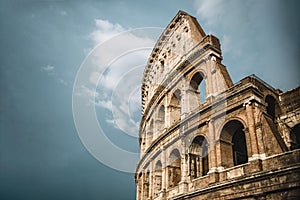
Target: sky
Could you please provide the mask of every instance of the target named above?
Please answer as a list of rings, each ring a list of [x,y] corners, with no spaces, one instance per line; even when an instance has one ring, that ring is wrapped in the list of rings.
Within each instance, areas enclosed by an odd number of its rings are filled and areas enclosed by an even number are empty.
[[[106,200],[115,199],[130,200],[135,198],[134,169],[139,150],[137,134],[140,117],[140,86],[143,70],[151,50],[160,34],[180,9],[196,17],[206,33],[216,35],[220,40],[224,58],[223,62],[235,83],[247,75],[255,74],[274,87],[285,91],[299,86],[300,42],[299,12],[300,4],[298,0],[188,0],[155,0],[151,1],[91,0],[1,0],[0,5],[0,183],[0,199],[96,199]]]

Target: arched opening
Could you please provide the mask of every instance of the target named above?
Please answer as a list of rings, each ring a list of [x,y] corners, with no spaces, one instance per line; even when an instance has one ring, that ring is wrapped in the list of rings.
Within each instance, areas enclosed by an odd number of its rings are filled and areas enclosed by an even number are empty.
[[[221,132],[220,141],[222,166],[226,167],[230,167],[246,163],[248,162],[248,156],[246,140],[243,124],[237,120],[232,120],[225,124]]]
[[[162,120],[164,119],[165,115],[165,109],[163,105],[161,105],[159,109],[158,116],[159,119]]]
[[[176,90],[172,95],[172,96],[169,107],[170,111],[170,119],[171,125],[180,120],[181,116],[181,94],[180,90]]]
[[[189,153],[190,171],[190,175],[192,179],[202,176],[206,175],[207,174],[209,169],[208,156],[208,144],[206,139],[202,136],[199,136],[195,137],[191,144],[189,148]]]
[[[267,95],[265,101],[267,105],[266,106],[266,110],[268,115],[274,120],[276,116],[278,113],[277,114],[278,110],[277,112],[278,107],[279,107],[277,102],[273,96],[269,95]]]
[[[245,134],[243,130],[243,128],[239,128],[234,132],[232,140],[233,145],[232,147],[233,155],[234,165],[238,165],[243,164],[248,162],[247,150]]]
[[[178,185],[178,184],[181,180],[181,157],[179,151],[176,149],[174,149],[171,153],[169,157],[169,164],[167,168],[168,174],[168,187],[174,187]]]
[[[165,108],[162,104],[159,108],[158,113],[158,119],[157,121],[158,131],[160,131],[164,128],[165,124]]]
[[[157,197],[162,188],[162,165],[161,161],[157,161],[156,166],[155,164],[154,177],[154,197]]]
[[[153,126],[154,122],[153,124],[153,119],[151,119],[147,133],[146,142],[147,140],[146,145],[148,148],[151,144],[153,137],[153,128],[154,124]]]
[[[206,101],[206,82],[203,75],[199,72],[197,72],[192,78],[190,84],[191,87],[195,92],[197,94],[198,98],[200,101],[202,103]]]
[[[200,91],[199,97],[201,102],[205,102],[206,100],[206,82],[204,78],[203,81],[202,80],[198,87],[198,91]]]
[[[291,149],[299,149],[300,147],[300,125],[299,123],[293,127],[290,132],[291,140],[292,140]]]
[[[160,70],[161,75],[164,71],[165,65],[164,60],[160,60],[160,68],[159,66]]]

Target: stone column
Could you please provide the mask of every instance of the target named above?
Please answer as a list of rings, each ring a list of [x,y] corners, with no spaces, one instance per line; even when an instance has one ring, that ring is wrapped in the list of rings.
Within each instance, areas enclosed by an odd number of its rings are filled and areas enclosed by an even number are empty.
[[[138,177],[136,182],[137,188],[136,196],[136,200],[140,200],[141,199],[141,195],[140,190],[141,192],[141,186],[140,182],[142,181],[140,179],[137,174],[137,178]]]
[[[246,113],[248,124],[251,147],[252,156],[249,160],[260,158],[259,157],[258,147],[257,138],[255,124],[254,116],[253,111],[253,103],[250,101],[248,101],[244,103],[244,105],[246,108]],[[247,134],[246,137],[247,139]]]
[[[216,160],[217,170],[220,171],[224,169],[224,166],[222,166],[221,147],[221,143],[220,139],[218,139],[215,145],[216,155]]]
[[[149,168],[150,173],[149,176],[149,199],[152,199],[153,195],[153,187],[154,189],[153,185],[154,187],[153,182],[153,176],[155,175],[154,170],[153,164],[154,165],[152,158],[150,161]]]
[[[206,81],[206,99],[209,100],[210,100],[212,95],[213,95],[214,90],[214,86],[213,86],[217,80],[218,79],[213,79],[212,69],[214,65],[214,61],[207,60],[205,63],[205,66],[207,70],[206,77],[202,77],[205,78],[203,81]]]
[[[186,145],[183,139],[181,142],[181,180],[179,184],[179,192],[182,193],[186,193],[188,189],[188,182],[187,184],[188,176],[188,159],[188,155],[186,153]]]
[[[188,86],[184,85],[184,87],[181,92],[181,108],[182,106],[181,120],[186,117],[187,113],[189,113],[188,102],[188,98],[187,87]],[[184,84],[188,84],[185,82],[184,82]]]
[[[217,82],[213,80],[217,80],[216,75],[216,67],[217,63],[215,61],[214,63],[211,67],[210,72],[211,70],[211,81],[212,79],[211,84],[212,86],[211,87],[212,91],[211,89],[211,94],[213,94],[213,95],[217,92],[216,90],[217,86]],[[214,59],[213,57],[212,59]]]
[[[172,126],[171,125],[171,119],[170,114],[171,116],[170,112],[171,114],[171,108],[172,110],[171,105],[170,107],[169,105],[165,107],[165,128]]]
[[[166,164],[167,166],[166,159],[166,154],[165,149],[162,149],[161,155],[162,169],[162,181],[161,185],[162,183],[161,188],[163,194],[166,191],[167,187],[167,171],[166,171],[167,169]]]
[[[209,147],[208,151],[209,165],[210,168],[208,173],[211,173],[216,171],[217,167],[217,152],[216,145],[217,147],[217,142],[214,124],[214,120],[212,118],[208,123],[208,131],[209,129],[208,136],[209,136],[208,141]]]
[[[262,158],[266,157],[265,150],[265,144],[263,139],[262,128],[263,130],[262,123],[260,123],[256,129],[257,136],[258,142],[258,150],[260,154],[260,158]]]
[[[195,176],[198,177],[202,176],[202,170],[203,172],[202,165],[202,154],[200,157],[199,154],[196,158],[196,162],[195,160],[196,164],[196,167]],[[202,152],[202,149],[201,150]]]
[[[140,179],[141,183],[141,196],[140,200],[142,200],[144,196],[144,177],[145,175],[143,171]]]
[[[164,128],[167,128],[171,126],[170,119],[171,121],[170,116],[171,109],[170,107],[168,102],[169,102],[171,97],[168,96],[171,94],[167,94],[165,97],[165,103],[164,101],[165,109],[165,117]]]

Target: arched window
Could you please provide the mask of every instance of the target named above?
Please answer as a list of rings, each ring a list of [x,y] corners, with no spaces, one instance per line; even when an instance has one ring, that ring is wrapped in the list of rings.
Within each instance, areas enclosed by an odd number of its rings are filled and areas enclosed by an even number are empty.
[[[266,100],[265,100],[267,104],[267,105],[266,109],[268,114],[273,118],[275,117],[275,100],[272,96],[268,95],[267,94]]]
[[[290,133],[292,142],[291,149],[296,149],[300,148],[300,124],[295,125],[291,130]]]
[[[179,151],[176,149],[174,149],[171,153],[169,157],[169,164],[167,168],[168,174],[168,186],[170,187],[174,187],[178,185],[178,184],[181,180],[181,157]]]
[[[181,114],[181,94],[180,90],[176,90],[173,94],[171,99],[169,107],[170,107],[170,115],[171,125],[180,120]]]
[[[190,174],[191,178],[195,178],[206,175],[209,169],[208,156],[208,147],[207,140],[202,136],[199,136],[195,137],[190,146],[189,149],[190,155],[189,153],[190,161]]]
[[[200,102],[205,102],[206,100],[206,82],[203,75],[199,72],[197,72],[192,78],[190,84],[191,87],[199,97]]]
[[[164,120],[165,114],[165,109],[163,105],[161,105],[158,112],[158,116],[159,120]]]
[[[146,141],[146,146],[149,147],[152,141],[153,137],[153,119],[151,119],[147,133],[146,139],[147,143]]]
[[[274,120],[276,116],[278,113],[279,106],[277,102],[273,96],[269,95],[267,95],[265,101],[267,105],[266,106],[266,110],[268,115]]]
[[[221,132],[220,140],[221,152],[221,156],[222,166],[226,167],[230,167],[246,163],[248,162],[248,157],[246,141],[243,124],[237,120],[232,120],[225,124]]]
[[[159,108],[158,113],[158,119],[157,124],[159,132],[160,131],[164,128],[165,124],[165,108],[162,104]]]
[[[164,60],[161,60],[160,63],[160,73],[162,74],[164,71],[165,65]]]
[[[157,161],[156,166],[155,164],[154,177],[154,197],[157,197],[162,188],[162,165],[161,161]]]

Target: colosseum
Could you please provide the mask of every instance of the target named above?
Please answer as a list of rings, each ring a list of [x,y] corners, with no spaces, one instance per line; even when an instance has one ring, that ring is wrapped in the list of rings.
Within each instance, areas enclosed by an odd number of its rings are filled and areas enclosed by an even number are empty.
[[[150,56],[142,78],[142,115],[139,134],[140,150],[141,156],[136,168],[135,178],[137,187],[137,200],[217,199],[300,199],[300,108],[300,87],[284,92],[269,85],[255,75],[250,75],[233,84],[227,69],[222,63],[222,55],[219,39],[212,35],[206,35],[196,19],[183,11],[179,11],[161,35],[156,44]]]

